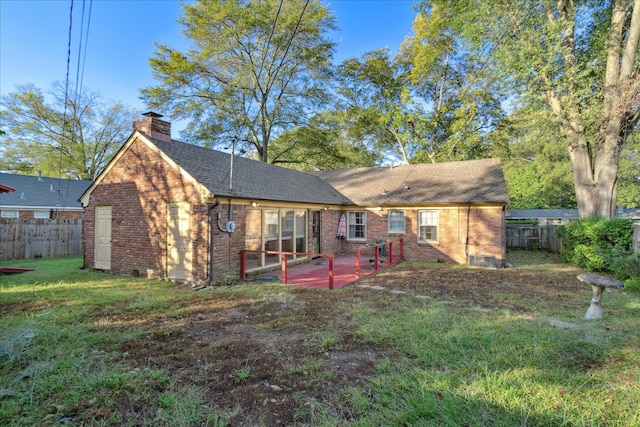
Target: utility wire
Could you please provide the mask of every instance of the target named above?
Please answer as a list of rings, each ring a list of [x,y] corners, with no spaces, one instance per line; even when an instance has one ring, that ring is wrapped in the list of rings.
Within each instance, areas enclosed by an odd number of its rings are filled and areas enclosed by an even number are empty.
[[[252,95],[246,110],[249,114],[254,98],[253,94],[257,89],[258,84],[259,86],[260,79],[268,53],[270,47],[271,41],[275,32],[276,26],[279,16],[284,0],[281,0],[279,4],[277,12],[272,25],[270,34],[263,53],[261,63],[256,79],[255,85],[251,93]],[[250,129],[254,126],[259,116],[260,115],[256,115],[251,124]],[[245,116],[243,122],[243,126],[247,121],[247,116]],[[236,139],[238,139],[240,135],[236,135]]]
[[[91,15],[93,0],[89,1],[88,19],[87,20],[86,33],[84,30],[85,5],[86,1],[83,0],[82,13],[82,17],[80,33],[80,40],[78,48],[78,62],[76,72],[76,80],[75,95],[76,103],[83,89],[83,81],[88,41],[89,31],[91,20]],[[84,36],[84,52],[83,49],[83,34]]]
[[[270,91],[271,87],[275,81],[275,79],[285,60],[293,40],[297,33],[298,29],[303,17],[307,7],[309,3],[309,0],[306,0],[305,4],[301,13],[298,19],[295,27],[288,42],[284,53],[282,57],[279,65],[276,69],[272,79],[268,82],[268,86],[267,91]],[[255,125],[255,123],[259,117],[259,114],[254,117],[250,129]],[[272,33],[269,39],[270,41],[275,29],[275,24],[277,20],[277,15],[272,28]],[[283,2],[283,0],[281,0],[280,5],[278,11],[278,15]],[[249,108],[253,100],[253,96],[250,101]],[[263,56],[263,65],[264,63],[265,56]],[[250,111],[248,107],[247,112]],[[264,104],[261,108],[264,108]],[[261,69],[262,71],[262,64]]]
[[[258,71],[255,84],[252,93],[256,91],[262,73],[271,42],[275,32],[276,26],[284,0],[280,0],[276,15],[272,24],[270,34],[266,43],[262,57],[261,64]],[[241,141],[239,131],[232,139],[232,148],[231,155],[233,158],[235,144],[237,141]],[[232,185],[231,179],[232,175],[232,166],[230,166],[229,173],[218,183],[221,184],[228,177],[230,180],[230,189]],[[249,112],[255,96],[251,96],[246,112],[249,113]],[[241,126],[245,125],[247,121],[247,116],[245,115]],[[251,125],[251,129],[258,117],[257,115]]]
[[[73,12],[74,0],[70,0],[69,24],[67,50],[64,109],[62,128],[62,139],[64,142],[65,132],[68,126],[74,126],[77,120],[77,107],[78,101],[81,96],[84,67],[86,60],[86,46],[88,38],[92,6],[92,0],[90,1],[86,33],[84,32],[85,0],[83,0],[83,4],[81,18],[81,26],[78,50],[78,63],[76,69],[76,73],[75,90],[73,99],[74,105],[72,118],[68,118],[69,94],[69,81],[71,57],[72,36],[73,22]],[[61,190],[61,182],[63,171],[63,149],[61,146],[59,150],[59,169],[58,188],[56,193],[57,205],[66,208],[69,194],[70,181],[67,179],[67,186],[64,196]],[[74,137],[71,128],[69,133],[69,137],[72,141]],[[83,33],[84,35],[85,43],[84,54],[83,52]],[[60,203],[61,197],[64,203]],[[83,60],[79,60],[82,56]]]
[[[68,102],[70,62],[71,56],[72,29],[73,25],[73,0],[71,0],[70,3],[69,22],[67,50],[66,73],[65,85],[64,104],[64,109],[62,127],[62,132],[61,137],[64,142],[65,130],[67,126],[67,108]],[[61,193],[60,191],[62,170],[63,168],[63,156],[62,147],[60,147],[59,164],[58,192],[56,192],[57,200],[57,205],[59,205]]]

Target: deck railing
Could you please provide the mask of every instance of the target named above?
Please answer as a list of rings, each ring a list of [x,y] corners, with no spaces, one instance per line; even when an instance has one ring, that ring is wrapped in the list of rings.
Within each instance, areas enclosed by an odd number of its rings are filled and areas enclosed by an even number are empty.
[[[391,265],[400,261],[403,260],[403,238],[399,238],[394,240],[384,241],[377,242],[369,245],[365,248],[356,248],[355,261],[355,273],[358,278],[360,275],[360,255],[362,250],[373,250],[373,254],[369,261],[373,263],[373,265],[376,272],[379,268],[381,259],[380,258],[381,254],[388,250],[388,265]],[[397,245],[399,254],[397,258],[394,258],[393,248]]]
[[[377,272],[382,262],[385,258],[390,266],[403,260],[403,238],[385,241],[378,241],[367,246],[355,249],[355,277],[361,278],[360,267],[360,258],[363,251],[369,250],[373,251],[370,261],[373,265],[374,270]],[[281,280],[282,284],[288,284],[288,261],[287,257],[293,257],[324,258],[328,258],[328,278],[330,291],[334,289],[334,255],[323,253],[309,253],[242,249],[241,252],[241,280],[247,280],[247,254],[250,253],[280,256]],[[397,248],[398,253],[394,257],[394,248]]]
[[[303,253],[297,252],[270,251],[266,250],[251,250],[243,249],[241,252],[241,279],[246,281],[246,271],[247,253],[254,253],[270,255],[280,255],[281,273],[281,280],[283,284],[288,284],[287,279],[287,256],[306,257],[310,258],[321,257],[328,258],[328,269],[329,289],[334,290],[334,273],[333,269],[334,255],[330,254]]]

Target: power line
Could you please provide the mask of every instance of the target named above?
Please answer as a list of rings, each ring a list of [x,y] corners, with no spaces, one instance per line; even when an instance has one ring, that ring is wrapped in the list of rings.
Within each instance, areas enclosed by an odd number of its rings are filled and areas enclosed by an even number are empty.
[[[84,32],[85,0],[83,0],[82,13],[81,25],[78,50],[78,61],[76,73],[76,80],[75,97],[76,101],[80,97],[83,87],[84,67],[85,69],[89,31],[91,20],[91,16],[93,0],[89,1],[88,19],[87,20],[86,32]],[[84,35],[84,52],[83,49],[83,33]]]
[[[297,33],[298,29],[303,17],[307,7],[309,3],[309,0],[306,0],[305,4],[301,13],[298,19],[295,27],[288,42],[284,53],[282,57],[279,65],[276,69],[274,74],[267,86],[267,92],[270,91],[272,86],[275,82],[278,73],[287,57],[289,50],[293,40]],[[251,124],[252,129],[254,125],[260,115],[256,115],[253,120]],[[270,41],[275,29],[275,24],[277,19],[277,15],[272,28],[272,33],[269,39]],[[249,108],[253,100],[253,96],[250,101]],[[278,8],[278,15],[280,11],[280,7]],[[282,6],[282,0],[281,1],[280,6]],[[265,58],[263,55],[263,62]],[[262,105],[261,109],[265,107]],[[247,108],[247,112],[250,110]]]
[[[254,92],[256,90],[262,73],[271,42],[275,32],[276,26],[284,0],[280,0],[276,15],[272,24],[270,34],[266,43],[262,57],[261,64],[257,74],[255,84],[253,90]],[[223,182],[228,176],[229,178],[230,191],[232,188],[233,161],[235,144],[237,141],[241,141],[239,131],[232,139],[232,145],[229,173],[221,180],[219,184]],[[251,95],[247,109],[247,113],[249,112],[254,99]],[[247,117],[245,115],[242,125],[245,125],[247,121]],[[251,125],[252,128],[258,117],[257,115]]]
[[[65,135],[65,130],[67,126],[67,110],[68,102],[69,80],[71,53],[72,32],[73,22],[73,0],[71,0],[70,3],[69,22],[68,35],[67,50],[66,73],[65,85],[64,102],[64,109],[61,135],[62,141],[64,141]],[[57,196],[57,205],[59,202],[62,170],[63,168],[63,155],[62,150],[60,148],[59,163],[58,192],[56,192]]]
[[[82,92],[82,85],[86,60],[88,37],[91,20],[91,15],[93,0],[89,0],[89,6],[87,24],[85,33],[85,10],[86,0],[82,2],[81,24],[78,47],[78,60],[76,70],[75,90],[73,99],[74,103],[73,114],[73,118],[68,118],[69,94],[69,81],[71,57],[74,0],[70,1],[69,23],[67,49],[66,71],[64,101],[64,108],[62,128],[62,141],[64,141],[65,135],[65,131],[69,126],[69,137],[72,141],[74,137],[72,128],[78,119],[77,112],[78,103]],[[63,149],[59,150],[59,173],[57,197],[59,206],[60,204],[59,198],[63,196],[61,190],[61,179],[63,172]],[[67,180],[67,188],[65,193],[63,207],[67,206],[69,190],[69,183]],[[83,49],[83,38],[84,40],[84,52]]]
[[[276,15],[272,24],[271,31],[263,53],[260,67],[257,75],[255,84],[252,93],[256,91],[259,84],[260,79],[264,66],[268,52],[270,47],[271,41],[275,32],[276,26],[279,16],[284,0],[281,0],[279,4],[278,9]],[[250,99],[249,104],[246,111],[249,113],[255,96],[251,96]],[[252,122],[250,128],[253,128],[258,117],[257,114]],[[243,122],[243,124],[246,124],[247,118],[245,115]],[[236,136],[239,138],[239,135]]]

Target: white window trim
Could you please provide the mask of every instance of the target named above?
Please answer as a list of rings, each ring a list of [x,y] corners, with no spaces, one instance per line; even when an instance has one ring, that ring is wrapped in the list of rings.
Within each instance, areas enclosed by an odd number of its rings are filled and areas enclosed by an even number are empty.
[[[418,216],[417,227],[418,225],[417,235],[418,243],[439,243],[439,210],[431,209],[418,210]],[[424,224],[428,225],[435,226],[436,230],[436,239],[431,240],[429,239],[420,239],[420,228],[423,224],[421,224],[420,220],[420,216],[421,212],[435,212],[435,224]]]
[[[391,234],[404,234],[406,231],[406,215],[404,211],[402,210],[390,210],[388,216],[388,233]],[[402,215],[402,230],[392,230],[391,228],[392,220],[391,222],[391,217],[393,213],[398,213]]]
[[[49,219],[50,217],[50,212],[48,211],[34,211],[34,219]]]
[[[347,239],[353,241],[366,241],[367,235],[367,218],[366,211],[347,211]],[[351,222],[352,215],[357,213],[361,213],[363,220],[362,227],[363,225],[363,231],[364,237],[356,237],[351,235],[351,225],[360,225]]]
[[[2,210],[1,213],[0,217],[5,218],[9,218],[18,219],[19,217],[19,210]]]

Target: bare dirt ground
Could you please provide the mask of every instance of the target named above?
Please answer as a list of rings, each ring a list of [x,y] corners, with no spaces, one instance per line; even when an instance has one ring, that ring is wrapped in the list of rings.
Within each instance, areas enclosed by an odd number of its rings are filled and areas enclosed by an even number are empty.
[[[362,377],[373,373],[376,362],[385,357],[393,358],[392,350],[363,343],[354,335],[345,311],[337,308],[344,304],[357,304],[365,298],[370,304],[383,304],[387,298],[405,298],[408,304],[423,305],[427,303],[449,301],[452,306],[507,310],[518,314],[536,316],[560,304],[564,309],[580,311],[588,306],[589,291],[575,279],[576,270],[559,265],[553,268],[513,268],[494,270],[470,269],[441,264],[431,265],[404,263],[359,282],[371,286],[383,286],[383,291],[351,285],[340,291],[321,291],[310,289],[295,289],[284,298],[265,299],[256,294],[228,293],[223,289],[205,292],[219,292],[220,298],[215,297],[199,300],[199,304],[187,306],[181,318],[159,318],[157,331],[140,340],[131,343],[122,350],[129,362],[141,367],[164,368],[178,375],[182,384],[191,384],[206,391],[209,400],[219,408],[232,425],[306,425],[316,407],[327,403],[348,420],[350,410],[342,404],[344,388],[360,383]],[[130,402],[123,397],[122,412],[134,410],[145,402]],[[401,295],[390,293],[392,289],[407,292]],[[380,293],[386,293],[386,298],[380,298]],[[420,300],[416,295],[427,297]]]

